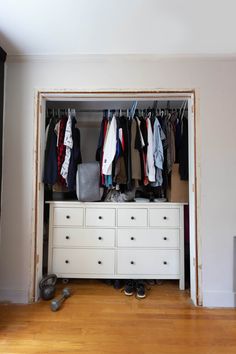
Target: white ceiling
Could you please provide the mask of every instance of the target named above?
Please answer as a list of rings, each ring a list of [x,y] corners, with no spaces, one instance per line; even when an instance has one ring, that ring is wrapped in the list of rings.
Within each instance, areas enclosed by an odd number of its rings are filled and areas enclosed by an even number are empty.
[[[140,54],[177,55],[236,55],[236,0],[39,0],[0,0],[0,45],[10,54],[22,54],[26,55],[49,54],[73,55],[82,54]]]

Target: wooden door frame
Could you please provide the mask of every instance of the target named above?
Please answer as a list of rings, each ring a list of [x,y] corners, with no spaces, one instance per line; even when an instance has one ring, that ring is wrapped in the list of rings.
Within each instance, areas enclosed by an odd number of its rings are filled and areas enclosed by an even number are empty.
[[[43,122],[45,122],[45,113],[46,101],[52,100],[65,101],[69,101],[87,99],[93,100],[108,99],[139,99],[143,98],[155,100],[188,100],[189,105],[189,117],[191,117],[191,126],[189,129],[189,145],[193,160],[190,165],[193,183],[189,183],[189,192],[192,193],[192,210],[190,207],[190,215],[193,209],[192,220],[192,232],[194,235],[194,239],[190,239],[190,257],[192,253],[193,264],[190,264],[191,271],[194,281],[192,288],[194,288],[193,301],[196,305],[202,305],[202,278],[201,255],[201,237],[199,225],[200,193],[200,151],[199,147],[200,135],[199,102],[199,93],[194,89],[169,89],[141,90],[122,90],[113,89],[109,90],[37,90],[35,96],[35,118],[34,123],[35,129],[34,133],[35,137],[34,152],[34,166],[33,177],[34,181],[33,196],[33,206],[31,256],[31,275],[29,291],[29,301],[34,302],[38,300],[38,282],[39,276],[43,270],[38,268],[42,266],[43,247],[43,199],[44,187],[42,182],[43,148],[42,144],[45,128]]]

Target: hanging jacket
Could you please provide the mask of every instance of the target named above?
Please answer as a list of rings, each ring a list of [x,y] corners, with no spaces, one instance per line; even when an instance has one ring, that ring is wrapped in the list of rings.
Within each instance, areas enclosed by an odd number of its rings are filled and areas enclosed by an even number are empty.
[[[169,174],[172,170],[172,167],[175,162],[175,137],[174,128],[170,118],[167,118],[167,140],[168,144],[167,151],[167,168]]]
[[[142,135],[143,141],[143,150],[142,154],[143,164],[142,177],[143,183],[145,186],[149,184],[147,173],[147,148],[148,144],[147,129],[146,121],[142,116],[140,119],[139,117],[140,125],[140,130]]]
[[[183,117],[182,122],[182,133],[180,145],[179,156],[179,171],[181,179],[182,180],[188,180],[188,119],[185,117]]]
[[[57,165],[57,138],[56,134],[54,130],[56,123],[55,119],[51,119],[48,129],[47,136],[45,152],[44,171],[43,182],[46,184],[53,185],[56,183],[58,174]]]
[[[137,180],[141,180],[141,164],[140,157],[141,143],[139,137],[139,132],[136,120],[134,119],[132,119],[131,126],[131,157],[132,175],[132,179]]]
[[[99,137],[96,153],[96,161],[101,162],[102,158],[103,150],[104,141],[105,137],[105,124],[107,124],[107,118],[104,117],[101,123]]]
[[[76,188],[76,176],[77,168],[78,164],[82,163],[81,149],[80,146],[80,131],[76,126],[76,120],[73,116],[71,126],[72,132],[73,146],[71,150],[70,162],[69,163],[67,179],[68,190],[73,192]]]

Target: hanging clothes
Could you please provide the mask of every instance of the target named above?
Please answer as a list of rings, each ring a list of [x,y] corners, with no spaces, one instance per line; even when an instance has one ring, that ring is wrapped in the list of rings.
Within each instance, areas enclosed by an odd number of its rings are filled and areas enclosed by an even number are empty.
[[[102,172],[103,174],[108,176],[112,174],[112,163],[116,153],[116,133],[117,127],[116,118],[117,117],[113,116],[108,130],[107,135],[104,146],[103,155]]]
[[[154,163],[156,170],[156,178],[154,183],[152,183],[152,186],[162,186],[163,182],[162,171],[163,170],[164,156],[163,144],[162,142],[166,137],[157,118],[156,118],[154,123],[153,130],[153,149]]]
[[[72,128],[72,121],[71,114],[69,114],[68,119],[66,125],[65,133],[64,138],[64,145],[66,146],[65,157],[64,161],[62,165],[60,174],[66,181],[67,184],[67,179],[69,166],[71,154],[71,151],[73,147]]]
[[[55,129],[54,130],[57,136],[57,140],[56,145],[58,148],[59,139],[60,125],[60,119],[55,126]]]
[[[80,144],[81,139],[80,138],[80,132],[79,128],[76,127],[76,120],[74,116],[72,119],[71,127],[72,133],[73,146],[71,150],[71,154],[70,159],[68,170],[67,181],[68,190],[71,191],[75,191],[76,189],[76,176],[77,168],[78,164],[82,163],[82,158]]]
[[[66,181],[61,174],[61,168],[65,158],[66,148],[66,147],[64,144],[64,139],[66,126],[67,120],[68,118],[65,116],[61,118],[60,125],[59,135],[58,140],[57,155],[57,159],[58,177],[58,183],[65,186],[66,185]]]
[[[117,145],[115,162],[114,167],[114,179],[113,177],[114,182],[118,184],[119,185],[123,185],[127,183],[127,178],[125,165],[124,156],[125,148],[125,144],[123,130],[121,126],[120,117],[117,117]]]
[[[100,162],[102,161],[103,149],[105,137],[106,130],[105,128],[105,124],[106,126],[108,122],[106,117],[103,117],[100,128],[99,138],[96,153],[96,157],[95,155],[96,161]]]
[[[147,151],[147,164],[146,166],[147,170],[147,174],[149,182],[155,182],[155,174],[154,157],[153,159],[154,154],[153,139],[153,135],[150,118],[149,117],[146,119],[147,129],[147,138],[148,142]]]
[[[165,136],[165,139],[162,140],[163,148],[164,161],[163,162],[163,169],[162,174],[163,180],[162,187],[164,190],[168,188],[169,183],[168,179],[168,175],[167,158],[168,145],[167,136],[167,127],[166,116],[162,115],[157,117],[161,125],[161,127]]]
[[[102,173],[103,155],[104,146],[107,129],[108,123],[108,121],[106,117],[103,117],[101,124],[100,130],[98,143],[96,153],[95,159],[100,163],[100,186],[104,186],[105,184],[105,178],[103,174]]]
[[[175,124],[175,144],[176,156],[175,163],[179,163],[179,159],[180,159],[179,155],[181,143],[181,120],[178,118],[177,117]]]
[[[188,119],[185,117],[183,117],[182,120],[182,132],[180,145],[179,156],[179,171],[181,179],[182,180],[188,180],[188,173],[189,175],[188,166]]]
[[[141,170],[140,151],[142,150],[141,139],[139,135],[138,125],[136,120],[132,118],[131,127],[131,159],[132,179],[135,180],[141,180]]]
[[[56,123],[55,119],[51,119],[51,120],[48,126],[46,137],[45,159],[44,164],[44,173],[43,182],[46,184],[53,185],[56,183],[58,175],[57,162],[57,137],[55,131],[54,131]]]
[[[173,125],[171,121],[171,116],[168,116],[167,121],[167,141],[168,145],[167,150],[167,170],[168,174],[172,171],[172,167],[175,162],[175,136],[174,129]]]
[[[146,120],[142,117],[139,118],[140,126],[140,130],[142,135],[143,143],[142,155],[143,165],[142,175],[143,175],[142,179],[143,183],[145,186],[149,183],[148,179],[147,170],[147,152],[148,140],[147,127]]]
[[[144,185],[145,171],[146,164],[145,166],[144,150],[145,144],[140,127],[140,121],[138,117],[135,118],[137,126],[137,130],[135,142],[135,148],[139,151],[139,155],[141,172],[141,180],[139,181],[140,185]]]
[[[125,171],[123,169],[123,176],[126,175],[126,189],[128,190],[132,190],[132,177],[131,156],[131,148],[130,144],[131,140],[131,126],[130,121],[127,117],[123,116],[122,116],[118,118],[119,124],[119,129],[122,129],[122,134],[123,138],[122,143],[123,146],[122,151],[123,149],[124,165],[122,162],[121,164],[121,168],[123,168],[125,164]]]

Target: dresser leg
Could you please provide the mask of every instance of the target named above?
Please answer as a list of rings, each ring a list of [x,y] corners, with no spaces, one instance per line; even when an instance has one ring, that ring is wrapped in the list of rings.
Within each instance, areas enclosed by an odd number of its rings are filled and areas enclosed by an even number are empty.
[[[185,281],[184,277],[181,277],[179,281],[179,289],[181,290],[185,290]]]

